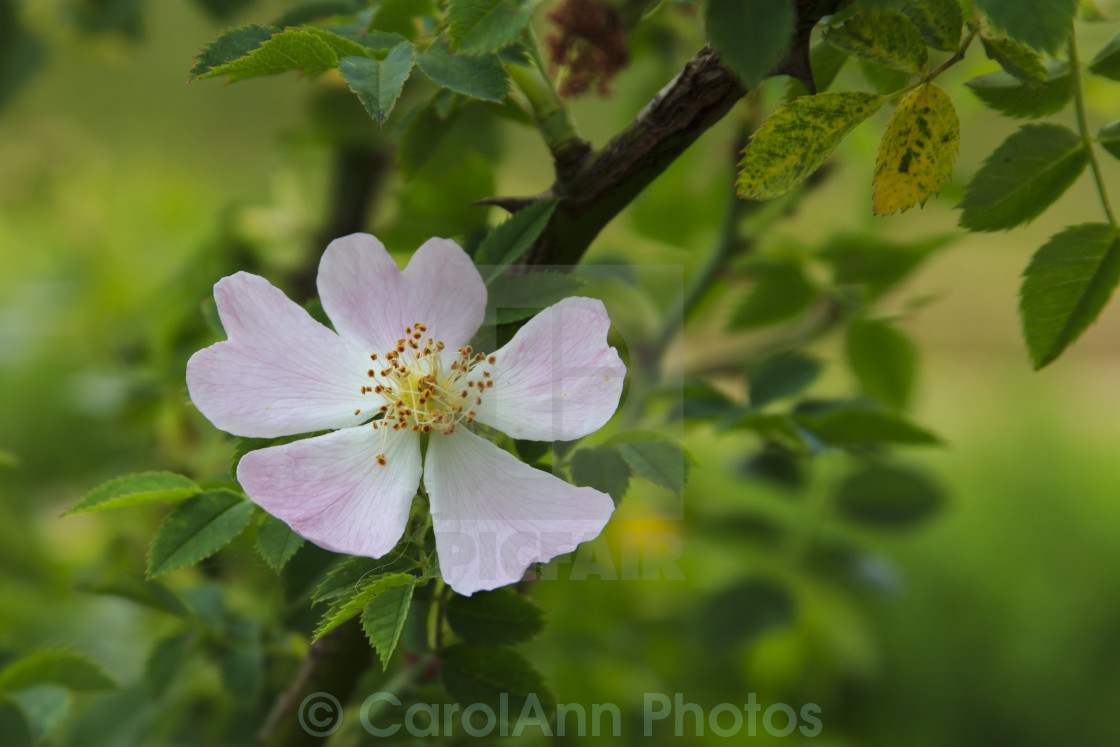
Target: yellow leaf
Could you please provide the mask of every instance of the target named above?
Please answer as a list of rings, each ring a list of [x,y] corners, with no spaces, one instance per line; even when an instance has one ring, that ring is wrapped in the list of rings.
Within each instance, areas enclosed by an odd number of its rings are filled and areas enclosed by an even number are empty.
[[[874,213],[884,215],[906,210],[916,204],[924,204],[929,197],[938,192],[943,184],[951,176],[960,141],[959,121],[952,100],[942,89],[931,83],[926,83],[907,95],[894,112],[880,145],[875,170]]]

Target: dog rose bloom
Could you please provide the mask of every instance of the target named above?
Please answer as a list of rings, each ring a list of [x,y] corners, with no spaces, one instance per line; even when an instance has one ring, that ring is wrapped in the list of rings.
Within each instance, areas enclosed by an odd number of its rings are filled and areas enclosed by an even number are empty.
[[[218,428],[242,437],[274,437],[327,430],[331,433],[250,452],[241,459],[236,474],[248,497],[311,542],[332,551],[377,558],[389,552],[402,537],[422,474],[430,504],[441,573],[453,590],[466,595],[518,581],[531,563],[547,561],[598,535],[614,510],[610,496],[590,488],[575,486],[524,463],[470,429],[472,422],[489,426],[520,440],[574,440],[603,427],[618,407],[626,367],[606,339],[610,322],[601,300],[572,297],[547,308],[523,326],[508,344],[490,354],[473,351],[468,343],[483,321],[487,298],[486,286],[467,254],[453,241],[434,238],[420,246],[403,272],[375,237],[356,234],[331,242],[321,260],[317,280],[321,301],[337,332],[322,325],[262,277],[242,272],[219,280],[213,293],[228,339],[195,353],[187,364],[187,385],[194,404]],[[421,454],[421,434],[429,434],[426,454]]]

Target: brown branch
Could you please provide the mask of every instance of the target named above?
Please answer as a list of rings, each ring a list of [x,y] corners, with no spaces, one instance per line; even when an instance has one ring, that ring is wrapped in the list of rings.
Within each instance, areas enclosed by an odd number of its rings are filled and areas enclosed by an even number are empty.
[[[601,229],[709,128],[721,119],[746,92],[746,88],[707,45],[684,65],[682,71],[645,106],[632,123],[596,154],[578,153],[579,169],[573,174],[558,174],[557,183],[545,194],[562,198],[545,232],[525,256],[526,264],[576,264]],[[836,12],[851,0],[797,0],[798,22],[785,56],[769,75],[793,75],[813,88],[808,63],[808,44],[813,28],[823,16]]]

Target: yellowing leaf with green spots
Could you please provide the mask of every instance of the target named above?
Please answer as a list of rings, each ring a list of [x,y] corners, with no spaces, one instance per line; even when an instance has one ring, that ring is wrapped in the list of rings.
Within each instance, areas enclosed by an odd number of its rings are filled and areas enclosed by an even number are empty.
[[[750,141],[743,152],[737,184],[739,196],[746,199],[759,200],[773,199],[787,193],[815,172],[848,133],[879,109],[884,98],[865,92],[843,91],[822,93],[795,99],[769,116]]]
[[[914,90],[902,100],[891,119],[880,145],[875,169],[874,212],[883,215],[905,210],[916,204],[924,204],[929,197],[938,192],[945,181],[951,176],[960,141],[959,121],[952,100],[942,89],[929,82]]]

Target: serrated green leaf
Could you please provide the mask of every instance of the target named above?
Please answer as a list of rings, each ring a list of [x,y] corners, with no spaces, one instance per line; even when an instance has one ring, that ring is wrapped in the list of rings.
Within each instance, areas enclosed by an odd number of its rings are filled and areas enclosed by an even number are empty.
[[[247,55],[258,48],[282,30],[278,27],[252,24],[226,30],[205,45],[196,57],[196,62],[189,74],[192,80],[204,75],[210,71]]]
[[[1109,40],[1094,57],[1089,64],[1089,70],[1098,75],[1114,80],[1120,80],[1120,32]]]
[[[555,707],[555,700],[540,674],[518,652],[505,648],[478,648],[464,644],[457,644],[443,651],[440,656],[442,678],[448,693],[460,703],[466,705],[482,703],[498,709],[504,696],[508,706],[501,709],[511,719],[517,719],[531,697],[536,697],[544,710],[546,719]]]
[[[91,691],[117,688],[117,683],[105,673],[103,669],[83,654],[74,651],[56,650],[46,650],[30,654],[13,662],[0,671],[0,690],[13,691],[40,685],[57,685],[73,691]]]
[[[339,71],[352,92],[357,96],[371,117],[381,126],[394,108],[414,64],[414,48],[407,40],[391,49],[383,61],[365,57],[348,56],[339,60]]]
[[[364,632],[381,660],[383,671],[386,669],[401,635],[409,611],[415,585],[415,577],[409,576],[410,581],[386,587],[370,598],[362,612],[360,621]]]
[[[159,527],[149,549],[147,575],[152,578],[182,567],[196,563],[212,555],[234,539],[244,530],[252,516],[254,505],[232,490],[218,489],[205,492],[176,508]]]
[[[955,51],[960,43],[964,20],[959,0],[906,0],[898,7],[918,29],[926,44],[937,49],[948,51]]]
[[[855,447],[877,444],[936,445],[942,443],[934,434],[890,412],[857,408],[834,408],[821,413],[796,415],[795,419],[827,444],[839,447]]]
[[[850,17],[839,26],[827,28],[824,37],[825,41],[846,53],[890,68],[918,75],[926,70],[928,62],[928,53],[920,31],[907,16],[897,11],[887,11],[863,13]]]
[[[947,245],[951,239],[947,236],[932,237],[909,243],[899,243],[885,240],[878,236],[869,234],[851,234],[830,237],[820,251],[820,257],[834,267],[833,281],[838,285],[859,285],[865,287],[865,302],[874,302],[905,279],[933,252]]]
[[[305,74],[319,73],[338,66],[340,56],[368,56],[373,54],[368,48],[323,29],[312,27],[303,27],[284,30],[274,35],[244,56],[200,74],[196,78],[201,79],[223,76],[230,82],[261,76],[272,75],[298,70]]]
[[[867,395],[895,409],[904,409],[908,403],[912,392],[915,372],[915,354],[913,345],[907,337],[892,325],[882,320],[856,320],[849,326],[846,343],[846,351],[849,363],[863,390]]]
[[[1045,52],[1056,52],[1067,41],[1077,9],[1078,0],[973,0],[976,7],[988,16],[994,25],[1005,31],[1008,36],[1037,50]]]
[[[710,0],[707,7],[705,23],[712,46],[719,54],[722,61],[733,70],[748,88],[753,88],[773,69],[787,49],[795,26],[795,12],[791,0]]]
[[[1107,125],[1100,130],[1096,137],[1101,146],[1113,156],[1120,159],[1120,119]]]
[[[772,402],[795,396],[800,393],[815,381],[823,369],[821,362],[815,358],[800,352],[783,352],[768,358],[748,375],[749,393],[749,401],[752,407],[763,407]]]
[[[367,604],[380,594],[397,587],[408,586],[411,592],[417,577],[406,573],[395,573],[377,577],[366,583],[354,594],[337,597],[324,615],[312,638],[313,642],[345,622],[362,613]]]
[[[583,281],[569,274],[556,272],[531,272],[511,277],[500,274],[490,282],[486,318],[498,324],[503,324],[521,320],[532,316],[539,311],[573,294],[583,287]]]
[[[1035,218],[1060,197],[1080,175],[1090,160],[1088,150],[1077,134],[1062,126],[1046,123],[1026,125],[1012,135],[989,156],[968,186],[959,207],[962,211],[959,225],[973,231],[993,231],[1009,229]]]
[[[687,456],[682,448],[677,444],[667,440],[643,440],[617,444],[617,451],[637,475],[646,479],[679,495],[683,494],[684,488],[689,476],[690,464]]]
[[[1012,117],[1036,119],[1060,111],[1073,99],[1072,79],[1068,64],[1064,62],[1046,61],[1047,78],[1043,84],[1028,85],[1004,71],[1000,71],[980,76],[965,83],[988,107]]]
[[[885,465],[870,465],[847,477],[837,490],[835,501],[837,513],[850,520],[882,528],[907,528],[926,520],[940,508],[944,500],[942,489],[923,473],[907,468]]]
[[[951,177],[960,142],[960,127],[955,108],[949,96],[935,84],[927,83],[915,89],[902,100],[893,115],[880,144],[875,167],[873,204],[876,215],[887,215],[906,210],[915,205],[924,205],[928,198],[939,192],[943,184]]]
[[[474,258],[475,265],[481,269],[484,280],[489,283],[505,268],[518,259],[532,244],[546,227],[558,203],[555,198],[530,204],[514,213],[505,221],[490,231],[479,246]]]
[[[478,592],[470,596],[453,595],[447,607],[447,619],[453,631],[470,644],[480,646],[500,646],[517,644],[534,638],[544,627],[543,612],[529,597],[519,594],[511,588],[501,588],[491,591]]]
[[[1041,57],[1031,49],[1006,38],[996,39],[991,39],[985,36],[981,38],[986,53],[989,59],[996,61],[1007,73],[1021,81],[1026,85],[1034,87],[1044,85],[1049,77],[1048,71]]]
[[[190,617],[192,613],[182,598],[176,593],[158,581],[122,577],[90,586],[87,590],[92,593],[126,599],[153,609],[184,618]]]
[[[364,584],[373,582],[387,563],[384,559],[378,559],[361,556],[348,557],[330,570],[312,595],[312,602],[316,603],[342,596],[347,596],[357,593]]]
[[[450,54],[445,41],[437,40],[423,53],[417,56],[417,63],[422,71],[435,83],[448,89],[475,98],[497,102],[502,101],[509,90],[509,79],[501,60],[495,55],[470,56]]]
[[[816,290],[809,282],[800,268],[788,263],[759,264],[754,270],[756,285],[743,300],[733,314],[729,322],[729,328],[735,330],[754,329],[779,323],[798,317],[810,307],[817,294]]]
[[[515,42],[532,17],[539,0],[450,0],[446,16],[447,34],[450,49],[461,54],[486,54],[497,51]]]
[[[123,476],[109,481],[88,493],[62,515],[67,516],[95,511],[107,510],[164,500],[183,500],[199,493],[202,489],[187,477],[168,472],[157,472],[153,471]]]
[[[868,92],[824,92],[795,99],[769,116],[758,131],[751,137],[740,162],[737,183],[738,194],[745,199],[764,200],[776,198],[788,192],[814,173],[848,133],[879,109],[884,99]]]
[[[57,685],[39,685],[17,691],[4,693],[2,698],[16,705],[26,720],[34,740],[37,744],[58,728],[66,718],[70,709],[72,697],[69,691]],[[7,733],[1,732],[5,738],[5,745],[9,737]]]
[[[1035,368],[1042,368],[1057,358],[1097,317],[1109,300],[1120,278],[1120,240],[1115,229],[1106,224],[1085,224],[1071,227],[1054,236],[1036,252],[1025,272],[1021,291],[1020,310],[1025,339]]]
[[[630,476],[630,468],[617,449],[606,447],[593,447],[580,449],[573,453],[571,460],[571,471],[572,483],[578,486],[587,486],[608,494],[612,497],[616,505],[622,500],[628,488]]]
[[[270,515],[266,516],[258,531],[255,545],[258,552],[273,570],[279,572],[304,543],[304,539],[298,535],[284,522]]]
[[[193,640],[191,633],[181,633],[160,640],[153,647],[146,661],[143,678],[146,687],[151,697],[158,699],[164,695],[171,684],[180,673],[183,662]]]

